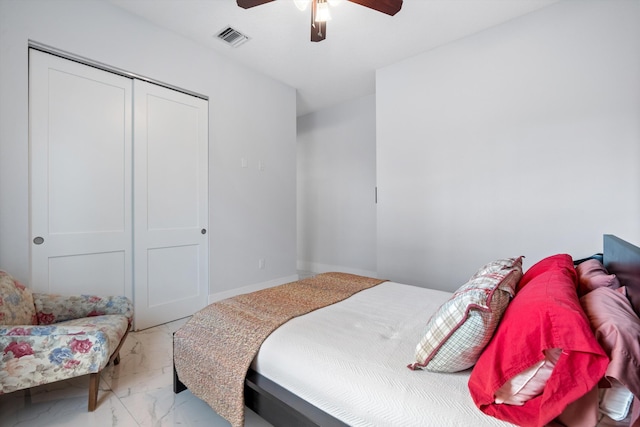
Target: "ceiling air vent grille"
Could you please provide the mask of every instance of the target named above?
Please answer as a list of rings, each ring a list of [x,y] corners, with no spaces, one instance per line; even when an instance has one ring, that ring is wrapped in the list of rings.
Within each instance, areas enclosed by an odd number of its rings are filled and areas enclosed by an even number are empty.
[[[217,34],[217,38],[228,44],[229,46],[233,47],[237,47],[249,40],[250,38],[231,27],[227,27],[222,30]]]

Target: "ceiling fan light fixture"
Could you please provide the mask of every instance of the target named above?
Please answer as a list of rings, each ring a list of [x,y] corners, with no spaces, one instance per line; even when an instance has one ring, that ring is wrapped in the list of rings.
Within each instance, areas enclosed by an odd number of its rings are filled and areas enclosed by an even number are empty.
[[[306,10],[310,2],[310,0],[294,0],[294,3],[297,8],[301,11],[302,11]]]
[[[304,11],[311,4],[311,26],[310,38],[312,42],[319,42],[326,39],[326,33],[327,21],[331,20],[329,8],[339,4],[344,0],[293,0],[293,2],[299,10]],[[393,16],[402,9],[403,0],[346,0],[388,15]],[[236,0],[237,5],[245,10],[251,8],[275,1],[276,0]]]
[[[325,2],[318,2],[317,5],[315,21],[318,22],[326,22],[332,19],[331,18],[331,17],[329,9],[329,4]]]

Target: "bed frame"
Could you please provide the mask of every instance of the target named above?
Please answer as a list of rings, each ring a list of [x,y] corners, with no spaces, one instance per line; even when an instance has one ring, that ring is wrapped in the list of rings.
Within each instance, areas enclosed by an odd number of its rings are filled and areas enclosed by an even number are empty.
[[[298,426],[302,427],[323,426],[346,426],[348,425],[314,406],[253,370],[249,369],[245,381],[245,405],[274,426]],[[609,273],[616,274],[622,286],[627,286],[629,297],[633,303],[640,299],[640,248],[633,245],[613,235],[603,235],[603,262]],[[174,393],[180,393],[188,388],[179,380],[174,366],[173,377],[173,387]]]
[[[605,266],[609,272],[616,275],[622,286],[627,286],[627,295],[629,299],[634,307],[640,307],[640,248],[637,247],[613,235],[604,235],[603,256]]]

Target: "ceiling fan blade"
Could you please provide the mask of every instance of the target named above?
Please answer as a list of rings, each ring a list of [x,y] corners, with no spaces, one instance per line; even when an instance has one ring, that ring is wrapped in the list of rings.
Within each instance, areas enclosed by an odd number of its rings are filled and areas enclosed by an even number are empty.
[[[350,2],[358,4],[381,12],[393,16],[402,9],[403,0],[349,0]]]
[[[237,3],[239,7],[246,9],[268,3],[275,0],[237,0]]]

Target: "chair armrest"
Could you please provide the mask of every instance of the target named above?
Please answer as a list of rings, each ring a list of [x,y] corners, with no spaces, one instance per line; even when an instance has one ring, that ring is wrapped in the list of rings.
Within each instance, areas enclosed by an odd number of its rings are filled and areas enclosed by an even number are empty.
[[[105,366],[109,359],[109,349],[104,332],[98,329],[88,331],[79,326],[67,327],[28,325],[6,326],[2,325],[0,329],[0,375],[0,394],[81,375],[98,372]]]
[[[33,293],[33,297],[39,325],[47,325],[73,319],[110,314],[119,314],[127,317],[130,326],[133,318],[133,306],[131,301],[127,297],[121,296],[104,296],[82,295],[67,296],[37,293]]]

